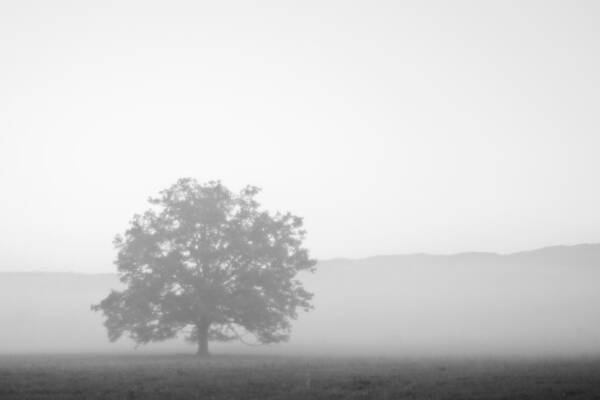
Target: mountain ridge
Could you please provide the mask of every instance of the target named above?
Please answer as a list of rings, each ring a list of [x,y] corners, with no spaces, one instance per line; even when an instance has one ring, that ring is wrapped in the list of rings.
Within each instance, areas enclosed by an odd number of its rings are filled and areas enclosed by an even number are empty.
[[[426,252],[412,253],[384,254],[357,258],[338,257],[316,260],[320,264],[345,263],[359,263],[371,261],[382,260],[410,259],[423,258],[440,259],[444,258],[453,259],[466,259],[479,257],[490,258],[508,258],[529,257],[547,255],[557,256],[578,251],[587,250],[597,251],[600,261],[600,243],[581,243],[573,245],[556,245],[546,246],[528,250],[506,253],[479,251],[468,251],[453,253],[424,253]],[[27,271],[9,270],[4,271],[0,271],[0,274],[62,274],[87,275],[92,276],[115,275],[117,272],[95,272],[64,270],[31,270]]]
[[[353,260],[335,259],[319,261],[315,274],[302,274],[306,289],[314,294],[314,310],[295,321],[291,343],[259,349],[272,352],[299,351],[383,354],[554,354],[600,354],[600,315],[596,309],[600,299],[597,283],[600,279],[600,243],[568,246],[553,246],[506,255],[478,252],[437,255],[422,254],[379,256]],[[0,330],[0,353],[45,352],[134,351],[134,345],[128,338],[109,344],[101,314],[92,312],[89,305],[99,303],[112,289],[123,288],[116,272],[84,273],[70,271],[0,271],[0,320],[5,328]],[[153,344],[142,351],[185,351],[190,348],[179,339],[162,344]],[[249,351],[243,347],[227,347],[237,351]],[[215,345],[215,350],[226,349]]]

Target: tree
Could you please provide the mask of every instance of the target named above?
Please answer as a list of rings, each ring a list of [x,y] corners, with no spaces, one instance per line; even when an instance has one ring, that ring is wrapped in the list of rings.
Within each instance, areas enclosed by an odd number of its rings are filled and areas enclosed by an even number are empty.
[[[261,343],[273,343],[288,340],[292,320],[296,318],[298,309],[310,310],[312,294],[306,291],[296,275],[301,271],[314,271],[315,262],[303,246],[304,234],[302,219],[289,213],[271,213],[261,209],[255,197],[261,189],[249,185],[235,195],[218,181],[199,184],[195,179],[185,178],[148,200],[152,206],[143,214],[134,216],[124,236],[117,235],[113,243],[119,254],[115,262],[121,281],[127,286],[123,291],[112,290],[109,295],[91,309],[103,312],[109,339],[115,341],[127,333],[138,345],[173,338],[183,331],[187,333],[187,340],[197,343],[199,355],[208,355],[208,341],[241,340],[250,333]]]

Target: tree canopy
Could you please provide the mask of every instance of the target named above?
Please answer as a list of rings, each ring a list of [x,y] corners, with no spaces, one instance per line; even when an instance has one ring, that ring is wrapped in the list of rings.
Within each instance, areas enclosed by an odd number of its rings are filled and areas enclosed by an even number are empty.
[[[184,178],[149,199],[150,208],[142,214],[135,215],[125,233],[115,238],[114,245],[119,254],[115,262],[121,281],[126,285],[124,290],[114,290],[98,304],[92,306],[93,310],[102,312],[106,318],[104,324],[111,342],[126,334],[139,344],[170,339],[185,331],[187,340],[198,343],[198,355],[208,355],[208,341],[231,341],[251,334],[261,343],[273,343],[288,340],[292,321],[300,310],[310,310],[312,294],[305,290],[297,275],[301,271],[314,271],[315,262],[303,246],[305,234],[302,219],[289,213],[271,213],[261,208],[255,197],[261,189],[249,185],[236,194],[215,180],[202,185],[192,178]]]

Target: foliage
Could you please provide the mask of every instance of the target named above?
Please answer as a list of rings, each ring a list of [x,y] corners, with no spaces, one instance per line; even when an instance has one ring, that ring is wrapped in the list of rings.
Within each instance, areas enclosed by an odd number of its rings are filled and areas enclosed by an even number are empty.
[[[160,193],[158,197],[150,198],[151,208],[141,215],[135,215],[124,235],[115,237],[114,244],[118,252],[116,264],[122,282],[127,285],[124,291],[113,290],[103,301],[91,308],[96,311],[102,311],[106,317],[105,324],[110,339],[114,341],[126,333],[140,344],[168,339],[189,328],[187,339],[199,344],[199,353],[207,353],[207,340],[227,341],[240,338],[250,332],[260,343],[271,343],[286,340],[290,332],[290,320],[296,318],[298,309],[310,310],[312,294],[306,291],[296,276],[301,271],[314,271],[315,262],[302,246],[305,234],[302,219],[289,213],[271,213],[261,209],[255,198],[259,191],[257,187],[247,186],[236,195],[218,181],[200,184],[194,179],[184,178]]]

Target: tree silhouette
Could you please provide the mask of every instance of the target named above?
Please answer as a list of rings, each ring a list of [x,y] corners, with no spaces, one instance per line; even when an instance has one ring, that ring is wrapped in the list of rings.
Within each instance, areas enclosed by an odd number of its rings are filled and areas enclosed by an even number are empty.
[[[91,309],[103,312],[109,339],[115,341],[126,333],[137,343],[141,344],[168,339],[188,330],[186,339],[198,344],[198,355],[208,355],[208,341],[243,340],[243,335],[252,334],[261,343],[273,343],[288,340],[290,331],[290,320],[296,318],[298,309],[310,310],[312,294],[306,291],[297,277],[299,271],[314,271],[315,262],[302,246],[305,232],[302,228],[302,219],[289,213],[271,213],[261,209],[255,198],[260,189],[248,185],[236,195],[218,182],[201,183],[186,177],[160,193],[158,197],[148,199],[152,206],[143,214],[134,216],[126,233],[113,241],[118,253],[116,262],[120,279],[127,287],[121,291],[112,290],[109,295]]]

